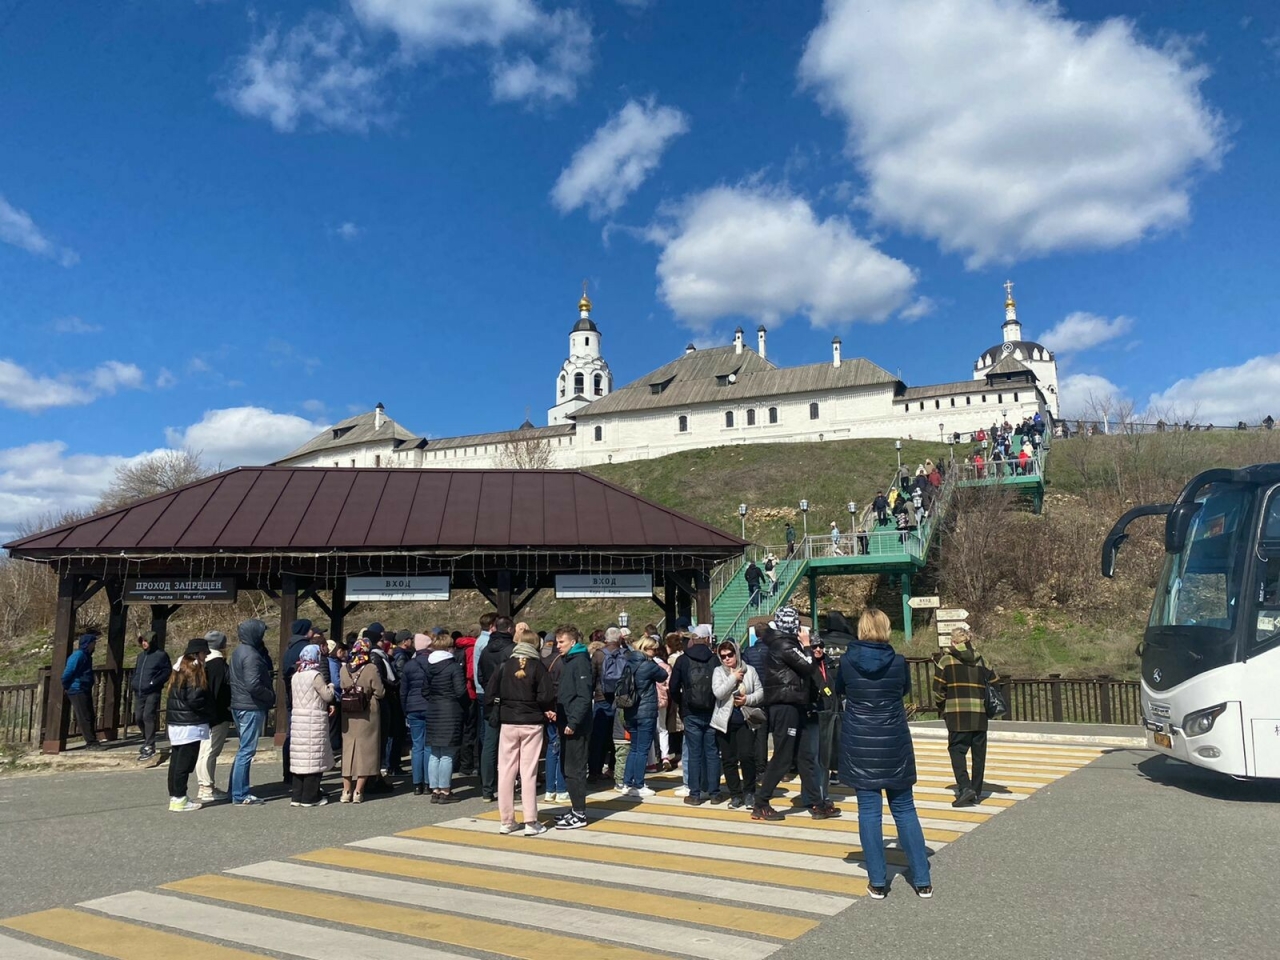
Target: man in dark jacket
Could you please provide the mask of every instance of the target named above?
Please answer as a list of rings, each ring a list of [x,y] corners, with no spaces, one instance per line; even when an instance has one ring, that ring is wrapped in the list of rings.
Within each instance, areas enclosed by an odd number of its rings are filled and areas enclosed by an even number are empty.
[[[229,665],[230,706],[239,737],[239,746],[232,766],[230,786],[232,804],[253,805],[265,802],[250,793],[249,779],[250,764],[256,752],[257,743],[266,721],[267,711],[276,705],[272,676],[273,665],[264,643],[267,626],[262,620],[252,619],[241,622],[237,628],[239,644],[232,654]]]
[[[748,637],[742,646],[741,662],[753,667],[762,684],[767,662],[767,647],[757,635],[756,627],[752,626],[748,628]],[[763,773],[767,766],[768,758],[768,723],[766,722],[751,728],[755,744],[756,772]],[[754,809],[754,793],[746,805]]]
[[[556,629],[555,640],[561,657],[560,676],[557,691],[557,721],[565,781],[570,798],[570,811],[558,817],[555,822],[556,829],[576,829],[587,825],[586,804],[588,751],[593,721],[594,683],[591,659],[576,627],[565,625]]]
[[[882,526],[887,525],[889,508],[887,498],[882,491],[878,490],[872,504],[876,517],[877,525]]]
[[[477,689],[487,689],[489,678],[494,677],[514,648],[514,623],[510,617],[502,616],[494,620],[488,641],[475,668],[476,684]],[[484,726],[484,740],[480,768],[482,798],[489,802],[496,802],[497,776],[498,730],[486,722]],[[484,712],[487,721],[488,711],[487,707]]]
[[[748,564],[743,575],[749,591],[749,604],[754,609],[759,607],[761,596],[761,583],[763,574],[753,559]]]
[[[142,730],[143,740],[138,759],[144,761],[155,757],[155,748],[162,692],[171,677],[172,663],[155,631],[150,631],[137,637],[141,649],[136,660],[131,682],[135,707],[135,721]]]
[[[813,687],[811,696],[817,710],[812,722],[805,725],[807,740],[800,746],[811,754],[816,774],[814,780],[815,793],[804,793],[801,797],[801,804],[813,812],[816,807],[832,817],[841,816],[842,812],[830,798],[829,789],[836,729],[840,714],[839,698],[834,691],[839,662],[832,662],[826,655],[826,639],[835,645],[846,646],[855,639],[842,613],[831,611],[828,615],[828,628],[825,638],[812,639],[809,650],[815,662],[815,669],[811,676]]]
[[[92,655],[96,646],[97,636],[91,632],[80,636],[77,649],[69,657],[61,679],[62,686],[76,718],[79,729],[84,739],[86,748],[95,750],[103,748],[97,739],[92,697],[94,682]]]
[[[816,662],[807,649],[807,641],[802,643],[800,617],[794,608],[787,606],[778,610],[763,641],[767,646],[766,668],[762,677],[768,709],[770,730],[774,741],[774,753],[761,780],[752,814],[754,820],[781,820],[784,816],[772,807],[770,800],[778,784],[795,759],[800,773],[803,795],[816,796],[814,758],[811,753],[799,748],[813,708],[811,675],[817,670]],[[821,808],[809,811],[815,818],[824,819],[829,815]]]
[[[719,660],[711,647],[710,631],[697,631],[690,638],[684,654],[676,662],[669,679],[669,697],[680,705],[685,728],[684,734],[688,747],[688,795],[684,799],[686,804],[699,805],[709,798],[714,802],[724,797],[719,790],[719,778],[715,760],[718,755],[711,719],[716,705],[711,679]]]
[[[199,790],[197,799],[201,802],[225,801],[228,797],[227,792],[217,789],[215,780],[216,764],[234,721],[230,704],[230,691],[227,662],[225,658],[226,635],[219,631],[210,631],[204,637],[210,648],[204,664],[213,716],[210,723],[210,738],[201,742],[196,767]]]

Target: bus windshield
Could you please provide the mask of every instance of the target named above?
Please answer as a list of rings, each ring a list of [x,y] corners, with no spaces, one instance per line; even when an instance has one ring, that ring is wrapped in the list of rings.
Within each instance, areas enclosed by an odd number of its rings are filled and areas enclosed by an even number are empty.
[[[1192,520],[1182,553],[1167,555],[1148,626],[1168,636],[1164,628],[1205,627],[1229,632],[1234,629],[1241,596],[1241,578],[1248,551],[1242,548],[1241,540],[1248,538],[1247,522],[1254,491],[1252,487],[1235,484],[1213,484],[1196,499],[1202,507]]]

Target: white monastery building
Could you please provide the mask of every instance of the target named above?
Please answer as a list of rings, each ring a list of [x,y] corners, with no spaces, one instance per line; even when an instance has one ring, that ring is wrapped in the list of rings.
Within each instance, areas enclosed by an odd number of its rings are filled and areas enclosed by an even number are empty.
[[[1007,283],[1002,343],[985,350],[975,363],[971,379],[914,388],[867,359],[843,357],[840,337],[833,338],[830,362],[780,368],[767,360],[765,326],[758,327],[756,349],[749,347],[739,326],[731,345],[700,350],[689,344],[682,356],[616,390],[603,354],[601,333],[591,317],[592,303],[584,289],[577,320],[569,334],[569,354],[555,379],[554,400],[543,428],[526,421],[516,430],[449,438],[419,437],[386,416],[383,406],[336,424],[278,462],[287,466],[445,468],[571,468],[657,457],[689,450],[748,443],[815,442],[862,438],[948,438],[957,432],[963,437],[1005,419],[1015,424],[1035,414],[1058,416],[1058,377],[1055,355],[1041,344],[1022,339],[1011,283]]]

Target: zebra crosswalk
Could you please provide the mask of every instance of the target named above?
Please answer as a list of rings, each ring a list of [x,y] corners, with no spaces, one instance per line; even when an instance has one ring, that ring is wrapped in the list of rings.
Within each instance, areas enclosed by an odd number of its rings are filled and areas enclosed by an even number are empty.
[[[602,790],[589,799],[589,828],[550,832],[534,839],[497,834],[498,814],[493,809],[278,860],[253,861],[229,870],[0,920],[0,956],[7,960],[65,960],[103,956],[123,960],[251,960],[286,957],[313,960],[462,960],[479,956],[533,960],[762,960],[854,904],[867,891],[855,804],[850,790],[833,785],[830,793],[846,816],[815,821],[801,811],[780,822],[753,822],[746,810],[687,805],[673,795],[679,774],[651,780],[658,794],[641,802]],[[1102,754],[1102,749],[1035,744],[991,744],[986,779],[993,792],[977,807],[955,809],[945,742],[917,737],[917,806],[928,845],[934,853]],[[901,872],[906,859],[893,846],[887,851],[891,872]],[[784,783],[779,810],[798,795],[798,783]],[[884,834],[891,846],[896,833],[886,807]]]

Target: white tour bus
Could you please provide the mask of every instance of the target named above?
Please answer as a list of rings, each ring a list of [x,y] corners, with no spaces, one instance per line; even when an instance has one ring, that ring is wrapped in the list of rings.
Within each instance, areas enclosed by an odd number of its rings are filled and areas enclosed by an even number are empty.
[[[1240,778],[1280,778],[1280,463],[1208,471],[1192,478],[1174,503],[1136,507],[1118,520],[1103,545],[1102,574],[1110,578],[1129,523],[1138,516],[1165,516],[1165,560],[1141,646],[1141,706],[1149,746],[1165,755]]]

